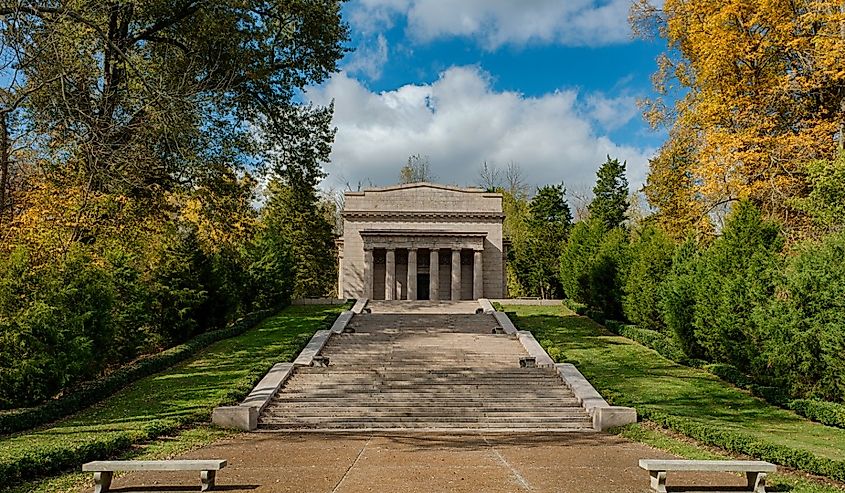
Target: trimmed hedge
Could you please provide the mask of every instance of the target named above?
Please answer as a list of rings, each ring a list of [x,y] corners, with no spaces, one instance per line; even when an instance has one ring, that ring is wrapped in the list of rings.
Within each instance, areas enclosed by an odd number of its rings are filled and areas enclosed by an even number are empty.
[[[583,316],[587,314],[588,308],[587,304],[580,303],[568,298],[563,300],[563,304],[578,315],[582,315]]]
[[[106,398],[141,378],[157,373],[190,357],[214,342],[241,334],[272,313],[272,310],[261,310],[246,315],[236,320],[224,328],[207,332],[197,336],[185,343],[155,354],[144,356],[133,362],[120,368],[101,379],[84,383],[72,392],[59,398],[34,407],[0,412],[0,435],[9,434],[28,430],[59,419],[79,411]]]
[[[686,418],[670,415],[643,407],[636,409],[641,417],[656,423],[664,428],[686,435],[707,445],[719,447],[731,452],[743,454],[807,472],[824,476],[840,481],[845,481],[845,461],[821,457],[809,451],[763,442],[747,434],[718,428]]]
[[[138,430],[128,430],[118,434],[103,435],[91,441],[51,448],[39,448],[14,461],[0,460],[0,487],[7,487],[23,480],[50,475],[77,468],[83,463],[108,457],[113,457],[137,443],[173,433],[188,425],[208,419],[208,411],[199,411],[172,418],[155,418],[150,420],[147,425]],[[242,400],[267,371],[266,365],[257,365],[250,368],[248,374],[237,382],[225,395],[218,405],[230,405]],[[308,341],[305,337],[301,342],[303,348]]]
[[[642,329],[634,325],[626,324],[618,321],[608,320],[604,324],[610,331],[614,333],[632,340],[644,346],[654,350],[666,358],[679,363],[685,363],[687,359],[682,349],[673,338],[669,337],[662,333],[657,331],[646,329]]]
[[[845,405],[836,403],[816,400],[804,399],[797,399],[789,402],[788,407],[796,413],[809,419],[825,425],[841,428],[845,428]]]
[[[702,366],[702,369],[740,388],[747,389],[751,385],[751,381],[747,376],[732,365],[720,363],[714,363],[712,364],[707,364]]]

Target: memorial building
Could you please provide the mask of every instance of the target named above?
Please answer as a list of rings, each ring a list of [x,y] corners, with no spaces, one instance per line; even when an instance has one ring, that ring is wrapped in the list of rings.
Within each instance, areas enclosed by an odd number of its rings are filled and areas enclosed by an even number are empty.
[[[504,218],[501,194],[473,188],[460,188],[428,183],[414,183],[345,193],[343,236],[339,240],[338,296],[342,298],[365,298],[381,300],[460,300],[506,297],[505,265],[506,253],[502,227]]]

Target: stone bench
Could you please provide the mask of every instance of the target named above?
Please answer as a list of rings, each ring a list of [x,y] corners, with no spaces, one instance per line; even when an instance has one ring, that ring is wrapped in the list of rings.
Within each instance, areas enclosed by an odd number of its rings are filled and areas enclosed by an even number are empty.
[[[200,471],[201,491],[207,491],[215,486],[216,471],[226,467],[227,460],[168,460],[138,461],[95,461],[86,463],[82,467],[82,472],[94,472],[94,493],[103,493],[108,492],[114,471]]]
[[[748,485],[748,491],[754,493],[765,493],[765,480],[767,473],[776,471],[776,466],[768,462],[760,461],[718,460],[673,460],[651,459],[640,459],[639,467],[649,472],[651,479],[651,487],[655,492],[666,493],[666,474],[670,471],[723,472],[738,472],[746,474]]]

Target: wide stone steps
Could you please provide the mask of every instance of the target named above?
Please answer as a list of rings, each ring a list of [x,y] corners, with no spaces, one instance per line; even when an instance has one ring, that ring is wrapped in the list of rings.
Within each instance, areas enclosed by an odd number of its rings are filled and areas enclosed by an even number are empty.
[[[259,417],[259,428],[265,430],[390,430],[394,429],[459,430],[591,430],[593,422],[554,370],[549,368],[521,368],[518,360],[528,354],[516,338],[491,331],[498,324],[492,315],[391,314],[357,314],[349,325],[355,332],[333,335],[321,352],[329,361],[329,367],[298,367]]]

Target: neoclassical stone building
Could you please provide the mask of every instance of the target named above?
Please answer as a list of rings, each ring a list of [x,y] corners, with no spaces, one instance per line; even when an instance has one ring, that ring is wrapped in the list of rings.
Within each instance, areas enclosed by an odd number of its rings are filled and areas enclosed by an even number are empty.
[[[466,189],[428,183],[416,183],[346,193],[343,213],[344,225],[343,237],[338,240],[339,256],[338,296],[342,298],[366,297],[372,299],[401,300],[452,300],[505,297],[505,254],[502,229],[503,220],[502,195],[478,189]]]

